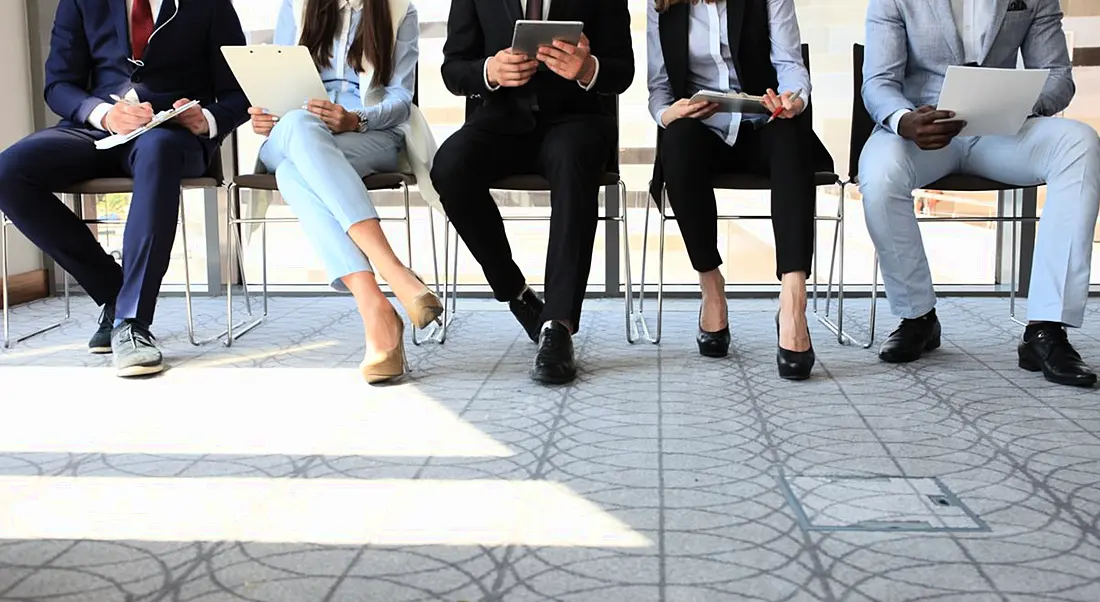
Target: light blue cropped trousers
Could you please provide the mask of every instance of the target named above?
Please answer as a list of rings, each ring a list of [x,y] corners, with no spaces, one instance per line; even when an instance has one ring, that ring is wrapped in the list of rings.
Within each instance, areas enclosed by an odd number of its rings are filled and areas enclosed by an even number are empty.
[[[260,149],[259,159],[269,174],[274,172],[281,195],[294,212],[323,263],[332,286],[338,290],[347,291],[340,278],[351,274],[373,270],[367,258],[347,234],[352,225],[379,216],[361,179],[367,175],[397,171],[399,153],[405,143],[403,133],[396,129],[334,135],[319,118],[303,110],[295,110],[281,117]]]

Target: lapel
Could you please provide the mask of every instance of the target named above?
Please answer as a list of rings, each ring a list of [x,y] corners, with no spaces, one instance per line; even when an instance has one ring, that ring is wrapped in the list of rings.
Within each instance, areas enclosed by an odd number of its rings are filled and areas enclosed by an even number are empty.
[[[544,3],[549,2],[549,10],[547,20],[553,21],[554,20],[568,20],[563,18],[563,13],[567,12],[567,0],[543,0]]]
[[[158,16],[155,20],[154,29],[154,34],[161,27],[165,25],[176,13],[177,4],[178,0],[163,0]],[[152,37],[146,47],[143,59],[143,61],[148,62],[150,55],[158,46],[157,42],[164,33],[159,33]]]
[[[129,0],[109,0],[109,6],[112,22],[113,20],[120,41],[123,45],[125,49],[125,53],[128,57],[132,57],[133,51],[129,32],[129,28],[126,4]]]
[[[520,0],[501,0],[504,5],[505,15],[507,20],[514,25],[515,21],[522,20],[524,15],[522,6]]]
[[[668,8],[666,12],[659,17],[659,31],[666,70],[674,95],[681,96],[686,95],[689,38],[690,16],[690,4],[677,4]]]
[[[992,10],[989,28],[985,35],[982,46],[982,50],[979,54],[979,65],[984,62],[991,48],[999,33],[1006,15],[1010,0],[995,0],[995,4],[990,10]]]
[[[946,42],[951,50],[955,64],[963,64],[965,60],[962,44],[953,15],[951,0],[926,0],[933,18],[938,24]]]
[[[741,65],[739,57],[740,44],[745,12],[745,0],[734,0],[726,2],[727,17],[728,39],[732,62],[739,79],[741,78]]]

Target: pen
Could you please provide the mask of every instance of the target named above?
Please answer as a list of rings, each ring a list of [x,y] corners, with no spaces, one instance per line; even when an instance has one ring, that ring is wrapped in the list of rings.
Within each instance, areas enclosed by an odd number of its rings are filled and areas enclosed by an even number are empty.
[[[111,94],[110,97],[113,100],[119,103],[122,103],[131,106],[135,104],[131,101],[122,97],[121,97],[116,94]]]
[[[780,106],[774,110],[769,119],[767,123],[770,123],[776,119],[785,109],[783,106]],[[791,96],[791,101],[793,102],[799,99],[802,92],[801,88]]]

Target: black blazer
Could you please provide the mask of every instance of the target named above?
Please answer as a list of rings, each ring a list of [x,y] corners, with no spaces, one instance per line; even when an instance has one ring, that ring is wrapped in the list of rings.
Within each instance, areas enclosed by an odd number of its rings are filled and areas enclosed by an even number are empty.
[[[50,108],[62,118],[61,126],[89,127],[86,122],[93,109],[102,102],[111,103],[110,94],[124,95],[132,88],[158,112],[171,108],[172,103],[181,98],[197,99],[212,114],[218,124],[218,141],[200,137],[209,148],[247,120],[248,101],[221,54],[223,45],[244,45],[245,38],[237,15],[230,0],[164,0],[155,22],[156,30],[146,49],[141,66],[129,60],[132,54],[126,6],[130,0],[61,0],[56,11],[49,56],[45,65],[45,98]]]
[[[743,91],[753,95],[764,95],[768,89],[778,88],[778,77],[770,58],[771,54],[770,28],[768,19],[767,0],[745,0],[727,3],[729,45],[734,68]],[[659,16],[659,32],[666,69],[674,96],[680,98],[688,98],[690,4],[675,4]],[[831,172],[834,164],[831,155],[812,129],[812,115],[809,105],[796,120],[803,124],[807,143],[813,145],[813,163],[816,171]],[[664,129],[658,126],[658,137],[651,193],[659,203],[664,180],[661,156],[661,145]]]
[[[584,21],[584,31],[590,42],[592,53],[600,62],[598,77],[592,91],[585,91],[576,82],[568,81],[547,70],[540,70],[527,85],[519,88],[501,88],[494,92],[485,87],[484,66],[486,59],[511,46],[515,22],[524,18],[520,0],[452,0],[442,68],[443,82],[452,93],[467,97],[480,96],[483,101],[467,122],[491,130],[506,133],[521,133],[533,130],[536,123],[530,108],[530,96],[535,93],[542,117],[552,121],[566,120],[573,115],[603,115],[613,119],[598,95],[617,95],[625,92],[633,80],[635,71],[630,32],[630,19],[626,0],[550,0],[549,20]]]

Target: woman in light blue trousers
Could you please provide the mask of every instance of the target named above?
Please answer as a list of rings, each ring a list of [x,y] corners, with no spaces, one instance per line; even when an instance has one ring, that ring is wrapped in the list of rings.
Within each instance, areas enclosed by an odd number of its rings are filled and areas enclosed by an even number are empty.
[[[322,259],[333,287],[352,292],[365,325],[366,355],[360,369],[368,383],[384,382],[404,375],[406,368],[403,341],[404,323],[381,292],[375,274],[385,279],[417,328],[424,328],[444,311],[436,296],[396,257],[380,226],[379,216],[361,179],[370,174],[396,171],[405,142],[404,128],[410,118],[418,57],[418,21],[415,8],[406,0],[284,0],[275,31],[275,44],[308,47],[329,95],[327,99],[309,99],[301,109],[276,117],[260,107],[250,108],[253,130],[268,138],[261,147],[260,160],[269,173],[275,174],[280,193],[295,212],[311,242]]]

